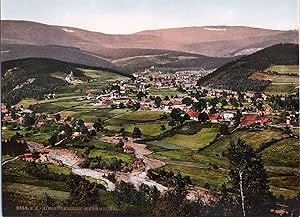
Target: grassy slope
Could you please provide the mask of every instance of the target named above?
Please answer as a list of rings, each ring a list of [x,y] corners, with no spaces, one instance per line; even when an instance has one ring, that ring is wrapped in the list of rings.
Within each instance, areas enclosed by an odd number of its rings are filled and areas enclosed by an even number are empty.
[[[211,169],[202,169],[189,167],[172,165],[167,165],[163,168],[167,171],[173,171],[175,174],[180,172],[183,176],[190,176],[193,183],[199,186],[204,186],[205,184],[209,184],[211,188],[217,189],[220,190],[220,186],[227,180],[227,171],[226,171],[219,169],[215,170]]]
[[[4,183],[3,187],[3,191],[8,192],[21,193],[19,194],[26,195],[30,195],[39,198],[39,197],[43,197],[46,193],[47,194],[51,197],[56,199],[59,201],[64,201],[69,197],[70,193],[66,191],[55,190],[51,189],[48,187],[44,187],[35,185],[18,183]]]
[[[136,111],[138,112],[128,113],[118,117],[118,119],[126,121],[133,121],[138,122],[149,121],[153,121],[159,119],[164,113],[165,112],[157,111]]]
[[[217,165],[222,168],[229,169],[228,161],[223,157],[221,157],[221,153],[225,151],[229,142],[240,137],[255,148],[258,148],[261,143],[269,141],[273,138],[280,138],[287,135],[276,130],[250,131],[239,130],[228,136],[222,138],[211,145],[199,153],[188,149],[179,150],[173,147],[164,146],[156,149],[157,142],[151,142],[150,148],[157,151],[151,155],[155,158],[165,161],[167,164],[164,168],[167,170],[173,170],[186,175],[190,175],[195,184],[202,186],[207,183],[214,188],[219,188],[222,183],[228,178],[226,170],[213,170],[211,166],[213,164]],[[298,143],[296,138],[294,139],[289,138],[275,143],[261,153],[268,170],[273,172],[268,172],[272,191],[278,196],[281,194],[287,197],[292,197],[296,196],[299,186],[296,181],[298,176],[288,174],[296,174],[293,172],[288,172],[289,168],[294,169],[299,163]],[[285,168],[275,166],[287,166]],[[202,142],[198,140],[198,145]],[[289,183],[288,180],[292,180]]]
[[[299,71],[299,66],[297,65],[275,65],[263,70],[266,72],[260,73],[261,72],[256,72],[250,76],[251,79],[256,80],[267,80],[271,81],[271,84],[266,87],[264,91],[265,92],[270,95],[283,94],[295,93],[299,90],[295,87],[299,86],[299,77],[294,75],[298,75]],[[279,74],[277,75],[270,75],[266,73],[269,71],[275,71]]]
[[[66,186],[64,182],[58,182],[46,180],[40,180],[32,176],[19,169],[25,166],[26,162],[22,161],[15,161],[5,165],[3,169],[10,170],[10,176],[4,176],[3,183],[3,192],[8,192],[13,193],[19,197],[24,199],[33,197],[36,201],[44,198],[45,194],[46,194],[58,201],[58,205],[63,205],[63,204],[69,196],[71,194],[66,190]],[[111,208],[117,209],[120,204],[117,202],[117,198],[112,193],[105,190],[99,190],[99,196],[103,204]],[[56,165],[47,164],[49,170],[60,173],[69,174],[71,169]],[[127,204],[122,204],[123,205],[129,205]]]
[[[125,131],[129,133],[129,134],[133,132],[134,127],[139,127],[141,130],[143,136],[156,136],[163,132],[160,130],[161,126],[161,125],[165,125],[166,129],[168,130],[171,128],[168,126],[168,122],[164,121],[154,121],[156,122],[142,123],[124,124],[122,126],[118,125],[108,125],[107,128],[116,132],[120,132],[119,131],[122,127],[126,130]]]
[[[103,109],[99,109],[91,105],[86,101],[77,101],[81,96],[85,96],[87,91],[92,90],[96,91],[100,91],[104,88],[111,82],[127,79],[126,77],[113,73],[106,71],[101,70],[97,70],[81,69],[84,73],[86,81],[82,84],[74,85],[67,85],[59,88],[55,91],[57,98],[55,99],[35,100],[37,99],[24,99],[17,104],[17,106],[22,106],[26,108],[32,105],[37,112],[48,112],[50,111],[54,113],[59,112],[63,117],[72,116],[82,119],[88,122],[92,122],[100,117],[105,120],[114,116],[122,112],[127,112],[123,110]],[[102,82],[99,84],[98,80]]]
[[[205,153],[219,153],[219,154],[224,151],[226,151],[228,145],[231,141],[235,141],[239,138],[243,139],[244,140],[249,144],[255,148],[258,148],[260,144],[269,141],[273,138],[275,139],[277,138],[281,138],[282,136],[286,136],[285,134],[279,131],[275,130],[262,130],[254,131],[238,130],[228,136],[226,136],[222,138],[204,150]]]
[[[226,64],[207,76],[199,79],[198,85],[218,87],[219,88],[236,90],[243,91],[247,90],[256,91],[263,91],[270,83],[269,81],[259,80],[253,80],[249,77],[255,72],[264,70],[272,65],[295,65],[299,64],[299,49],[298,45],[294,44],[277,44],[279,45],[274,45],[254,53],[250,55],[245,56]]]
[[[265,161],[267,165],[283,166],[290,167],[298,167],[300,162],[299,159],[300,159],[299,148],[299,143],[298,139],[294,138],[290,139],[285,139],[280,141],[265,149],[262,153],[262,157],[264,161]]]
[[[164,143],[174,144],[177,145],[191,149],[197,149],[201,147],[207,146],[209,143],[210,142],[214,140],[218,132],[218,129],[210,128],[202,128],[200,131],[193,135],[189,135],[177,134],[171,137],[167,137],[161,141]]]
[[[294,74],[299,74],[299,65],[275,65],[271,66],[264,71],[275,71],[279,73],[280,74],[285,74],[289,73]]]

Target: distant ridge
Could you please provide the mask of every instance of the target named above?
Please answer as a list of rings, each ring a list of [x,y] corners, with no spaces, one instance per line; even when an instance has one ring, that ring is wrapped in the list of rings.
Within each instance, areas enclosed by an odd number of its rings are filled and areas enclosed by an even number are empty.
[[[3,62],[11,60],[30,58],[48,58],[75,64],[90,66],[90,67],[103,68],[114,71],[118,71],[120,68],[117,67],[109,61],[103,58],[87,52],[82,51],[78,48],[54,45],[41,46],[33,45],[1,45],[1,61]]]
[[[47,25],[39,23],[27,21],[21,21],[3,20],[1,23],[1,40],[2,44],[42,45],[57,45],[80,48],[81,50],[96,54],[102,57],[114,59],[127,57],[129,53],[134,56],[136,52],[147,54],[152,49],[179,51],[217,57],[230,57],[245,53],[248,54],[257,50],[279,43],[298,43],[298,31],[271,30],[240,26],[215,26],[189,27],[154,30],[148,30],[132,34],[114,35],[88,31],[72,27]],[[122,57],[118,54],[122,50]]]

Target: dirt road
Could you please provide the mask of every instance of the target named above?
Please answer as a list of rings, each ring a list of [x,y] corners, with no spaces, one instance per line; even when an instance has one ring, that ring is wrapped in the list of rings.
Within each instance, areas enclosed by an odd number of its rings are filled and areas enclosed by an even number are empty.
[[[165,164],[164,162],[159,160],[153,159],[147,156],[153,152],[149,150],[146,145],[138,143],[132,138],[128,138],[128,141],[124,141],[125,145],[127,145],[131,146],[134,150],[134,151],[136,158],[142,158],[145,165],[145,169],[143,171],[137,172],[136,171],[128,174],[123,174],[123,178],[127,176],[129,178],[129,182],[131,182],[135,187],[139,187],[141,184],[145,184],[149,186],[156,186],[158,190],[162,192],[167,190],[168,188],[154,181],[149,179],[147,176],[147,171],[150,169],[155,169],[164,166]],[[119,142],[120,138],[118,137],[111,137],[105,136],[100,139],[103,141],[116,144]]]

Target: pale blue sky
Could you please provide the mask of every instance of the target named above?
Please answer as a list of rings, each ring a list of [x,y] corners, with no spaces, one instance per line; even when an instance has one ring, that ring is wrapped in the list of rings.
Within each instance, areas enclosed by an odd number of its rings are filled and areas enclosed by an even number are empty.
[[[168,28],[190,26],[219,25],[239,25],[268,28],[277,29],[298,29],[298,0],[1,0],[1,18],[13,20],[27,20],[56,25],[70,26],[107,33],[131,33],[148,29]]]

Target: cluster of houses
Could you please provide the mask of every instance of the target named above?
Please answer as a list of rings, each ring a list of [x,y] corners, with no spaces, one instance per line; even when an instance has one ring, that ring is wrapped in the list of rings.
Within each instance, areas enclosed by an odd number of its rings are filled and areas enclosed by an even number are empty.
[[[159,110],[167,112],[171,112],[172,109],[177,108],[182,110],[185,111],[189,110],[192,107],[186,105],[182,102],[182,98],[165,99],[161,101],[159,107],[157,104],[156,106],[155,100],[152,100],[148,98],[142,98],[140,102],[140,110]],[[195,101],[196,103],[196,99],[193,98]]]
[[[12,114],[11,113],[7,107],[4,103],[1,103],[1,112],[3,116],[2,119],[8,122],[12,120],[13,120]]]
[[[15,106],[10,106],[9,108],[6,104],[2,103],[1,104],[1,108],[2,120],[3,120],[7,122],[15,122],[19,124],[23,124],[24,122],[24,116],[27,114],[32,114],[33,112],[32,110],[24,108],[19,108]]]
[[[165,99],[161,100],[160,105],[155,104],[155,99],[148,97],[142,97],[140,101],[129,99],[122,99],[115,97],[111,97],[114,93],[114,92],[107,95],[102,95],[94,98],[99,100],[93,105],[96,106],[109,107],[113,106],[120,107],[121,103],[124,108],[130,108],[133,103],[139,102],[140,110],[148,110],[170,112],[176,108],[180,109],[186,113],[190,118],[192,120],[198,121],[199,117],[202,112],[206,113],[208,117],[210,122],[215,123],[228,123],[229,125],[233,125],[235,121],[235,112],[229,111],[225,111],[218,113],[211,113],[210,110],[212,107],[208,105],[201,112],[193,111],[191,105],[188,106],[182,102],[184,97],[179,98]],[[265,125],[271,123],[271,119],[264,116],[264,115],[261,111],[249,112],[244,111],[241,116],[240,123],[241,127],[251,126],[256,124]],[[205,89],[208,96],[215,97],[221,97],[225,90],[212,89]],[[238,99],[239,95],[237,92],[231,91],[227,91],[226,94],[227,94],[226,99],[229,102],[231,98]],[[251,98],[255,95],[251,93],[243,93],[246,101],[251,102]],[[94,97],[93,93],[88,93],[87,97]],[[191,98],[193,102],[199,101],[195,98]],[[267,96],[262,95],[263,99]]]
[[[131,99],[127,96],[130,91],[137,93],[136,91],[146,92],[149,87],[164,88],[168,88],[174,86],[188,88],[189,85],[195,87],[198,79],[210,72],[205,70],[193,71],[178,71],[174,74],[157,71],[154,66],[153,66],[143,72],[133,73],[135,79],[122,81],[112,84],[99,95],[89,91],[83,100],[89,100],[95,107],[106,108],[132,108],[134,104],[138,110],[149,110],[170,112],[175,108],[181,109],[183,111],[188,114],[191,120],[198,120],[199,112],[193,111],[191,105],[187,105],[182,102],[184,97],[177,97],[170,99],[162,99],[159,106],[152,95],[135,99]],[[215,89],[206,87],[202,87],[197,90],[205,94],[203,96],[210,98],[218,98],[230,102],[233,98],[237,102],[240,98],[240,93],[231,90]],[[20,124],[24,124],[24,115],[33,113],[28,109],[9,107],[2,103],[2,120],[9,122],[13,122],[15,121]],[[262,116],[257,109],[254,113],[253,111],[246,113],[244,112],[240,121],[241,126],[248,126],[256,123],[260,123],[264,124],[270,121]],[[233,112],[224,112],[215,114],[211,114],[209,105],[207,105],[205,110],[200,113],[206,112],[211,122],[233,122],[234,116]],[[50,123],[53,118],[39,114],[35,114],[38,127],[42,127]],[[241,94],[243,95],[243,100],[248,103],[252,103],[252,98],[255,93],[246,92]],[[76,80],[72,70],[65,78],[66,82],[74,84]],[[53,92],[45,96],[47,98],[55,98],[56,96]],[[261,94],[260,100],[264,101],[267,100],[267,95]],[[290,124],[292,117],[287,118],[287,124]],[[197,102],[197,98],[191,98],[193,102]],[[270,113],[265,107],[265,114]]]
[[[173,75],[169,74],[168,75],[160,76],[157,75],[155,76],[151,79],[153,83],[152,85],[157,88],[166,88],[175,87],[175,79]]]
[[[201,87],[201,90],[207,91],[206,96],[211,97],[220,97],[225,93],[227,94],[226,99],[226,100],[230,100],[232,98],[238,99],[239,97],[239,96],[238,92],[230,90],[219,89],[206,87]],[[248,92],[243,92],[242,94],[244,95],[245,99],[247,102],[251,102],[251,97],[255,96],[254,95],[254,93]],[[267,98],[268,97],[264,94],[262,94],[263,100],[266,100]]]
[[[48,158],[49,150],[45,149],[45,148],[42,144],[35,142],[29,142],[28,144],[28,148],[30,152],[28,153],[26,153],[20,156],[20,159],[23,160],[31,162],[35,162],[39,163],[48,161]]]
[[[264,125],[272,122],[271,118],[265,117],[262,112],[242,112],[240,119],[240,123],[239,126],[242,127],[246,127],[255,125],[259,124],[260,125]],[[231,111],[229,112],[211,113],[207,112],[207,109],[203,111],[207,114],[208,120],[212,123],[226,123],[229,125],[234,125],[235,121],[236,113]],[[191,118],[189,119],[197,121],[199,116],[201,112],[190,111],[186,114]]]
[[[150,83],[152,87],[159,88],[165,88],[180,87],[184,89],[188,89],[194,86],[196,86],[198,79],[210,73],[212,71],[203,70],[205,69],[197,70],[193,70],[177,71],[177,72],[173,74],[160,71],[161,70],[156,70],[154,66],[153,66],[148,69],[142,72],[134,73],[133,76],[135,78],[135,82],[138,83]]]
[[[177,71],[175,74],[175,83],[177,87],[181,87],[184,89],[189,89],[193,87],[196,87],[198,80],[202,77],[206,75],[207,75],[208,72],[205,70],[201,70],[197,71]]]
[[[38,153],[39,154],[35,157],[34,158],[33,153],[29,152],[30,153],[24,153],[24,154],[20,156],[20,160],[29,161],[27,162],[32,162],[41,163],[49,161],[48,155],[49,153],[49,151],[45,151]]]
[[[133,162],[129,165],[128,165],[126,169],[129,170],[129,171],[142,169],[142,171],[145,167],[146,166],[143,160],[143,158],[135,158]],[[131,146],[129,144],[125,144],[123,147],[124,153],[134,153],[135,151],[135,149]]]
[[[33,111],[29,109],[23,108],[19,108],[15,106],[12,106],[8,108],[6,104],[2,103],[1,102],[1,106],[2,120],[7,122],[14,123],[21,125],[24,125],[26,120],[25,121],[26,115],[30,115],[33,114]],[[35,122],[37,127],[41,127],[45,126],[54,121],[53,118],[48,115],[45,115],[41,113],[35,113],[34,116]]]
[[[271,118],[266,117],[260,112],[256,112],[252,113],[242,113],[242,115],[240,119],[240,125],[241,127],[250,126],[258,124],[263,125],[270,124],[272,122]]]
[[[31,145],[28,145],[30,152],[24,154],[20,156],[20,159],[23,160],[30,162],[34,162],[38,163],[47,162],[58,165],[66,165],[71,167],[78,166],[83,163],[83,159],[79,158],[75,151],[70,149],[49,149],[43,148],[45,147],[40,144],[43,147],[41,148],[34,147],[33,144],[29,144]]]

